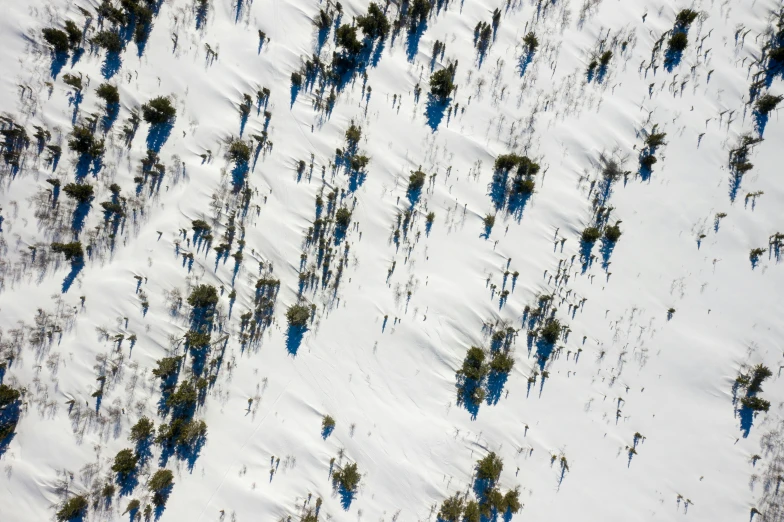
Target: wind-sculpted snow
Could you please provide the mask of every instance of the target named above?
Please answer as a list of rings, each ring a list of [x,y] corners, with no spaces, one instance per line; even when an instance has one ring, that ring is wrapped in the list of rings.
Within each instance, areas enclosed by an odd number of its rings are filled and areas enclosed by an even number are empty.
[[[784,340],[783,186],[777,157],[784,139],[784,5],[775,0],[709,2],[577,0],[350,0],[145,0],[101,1],[34,0],[7,3],[0,24],[0,459],[0,520],[398,520],[783,520],[782,447]]]

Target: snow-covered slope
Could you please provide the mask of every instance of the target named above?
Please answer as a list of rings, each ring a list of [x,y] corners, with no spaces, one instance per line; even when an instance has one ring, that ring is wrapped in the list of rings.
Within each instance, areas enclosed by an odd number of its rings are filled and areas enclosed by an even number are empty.
[[[475,462],[493,452],[503,459],[500,490],[519,488],[522,507],[513,520],[782,520],[784,361],[784,274],[774,234],[784,232],[784,191],[778,164],[784,128],[775,109],[761,127],[749,86],[763,79],[757,98],[784,92],[783,76],[769,57],[781,2],[771,1],[457,0],[435,2],[423,23],[391,28],[385,39],[366,40],[359,64],[338,80],[306,71],[317,52],[328,71],[337,46],[335,28],[367,13],[368,1],[350,0],[337,9],[319,0],[209,0],[203,12],[196,1],[167,0],[156,6],[148,40],[141,47],[131,40],[114,60],[89,40],[112,23],[96,16],[97,1],[35,0],[5,3],[0,21],[3,129],[25,128],[31,143],[3,160],[0,188],[0,355],[6,366],[1,383],[21,391],[16,432],[0,446],[0,521],[54,520],[68,498],[89,496],[85,520],[128,520],[128,502],[153,503],[147,482],[160,467],[174,471],[174,484],[156,516],[166,520],[297,520],[321,498],[319,519],[435,520],[442,501],[458,492],[474,500]],[[137,420],[146,415],[157,427],[171,424],[176,408],[165,407],[156,360],[184,354],[177,381],[205,379],[206,387],[187,419],[204,420],[208,431],[187,450],[152,443],[133,480],[120,481],[111,468]],[[492,358],[493,333],[505,331],[514,366],[506,379],[493,371],[482,383],[488,395],[474,406],[456,389],[469,347],[481,347]],[[493,166],[499,154],[525,155],[540,165],[532,195],[511,197]],[[131,140],[122,132],[133,112],[157,96],[169,96],[177,113],[169,130],[141,121]],[[44,27],[62,28],[68,19],[84,30],[81,53],[54,54],[41,36]],[[82,159],[67,146],[74,125],[91,125],[106,145],[101,162]],[[739,399],[756,396],[735,379],[761,363],[773,372],[757,395],[770,402],[769,411],[752,414]],[[332,263],[325,269],[315,234],[319,195],[322,220],[340,207],[352,211],[345,231],[324,223]],[[665,56],[677,13],[686,8],[697,10],[682,57]],[[194,368],[185,333],[204,324],[212,327],[205,371]],[[212,318],[196,318],[187,298],[198,285],[213,285],[220,295]],[[428,93],[430,75],[455,63],[455,92],[442,104]],[[333,486],[334,471],[356,462],[362,481],[350,500]],[[104,81],[117,86],[121,102],[115,118],[108,117],[95,89]],[[315,307],[304,333],[287,325],[286,311],[298,303]],[[248,172],[227,157],[232,139],[252,140]],[[647,135],[666,132],[651,170],[640,167]],[[620,240],[580,241],[585,227],[611,228],[620,219]],[[93,200],[80,206],[63,191],[75,181],[94,186]],[[52,251],[51,244],[80,240],[85,249],[82,263]],[[492,25],[494,8],[501,15],[483,54],[474,32],[479,21]],[[379,2],[391,23],[415,3]],[[564,327],[553,344],[541,333],[552,317]],[[427,175],[420,194],[408,189],[410,175],[419,169]],[[742,158],[736,150],[744,135],[763,138]],[[195,219],[211,226],[211,243],[193,232]],[[321,8],[333,18],[326,31],[313,24]],[[346,141],[350,125],[362,128],[355,151]],[[68,73],[82,78],[81,94],[63,81]],[[345,164],[360,156],[370,159],[360,173]],[[47,161],[47,144],[62,147],[60,160]],[[337,421],[333,432],[321,435],[324,414]],[[244,93],[253,99],[246,121],[240,116]],[[106,201],[121,204],[123,217],[100,207]],[[39,151],[35,126],[50,132]],[[531,31],[539,42],[533,51],[522,40]],[[612,50],[606,67],[589,63]],[[305,77],[301,89],[291,84],[297,70]],[[106,499],[101,490],[112,482],[117,490]],[[433,57],[436,40],[446,47]]]

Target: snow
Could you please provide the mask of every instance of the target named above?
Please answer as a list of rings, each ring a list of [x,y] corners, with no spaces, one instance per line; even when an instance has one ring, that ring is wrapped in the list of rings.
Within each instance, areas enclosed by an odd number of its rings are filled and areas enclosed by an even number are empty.
[[[149,372],[188,329],[187,305],[173,315],[166,294],[202,283],[225,287],[219,306],[230,337],[217,381],[195,416],[208,424],[207,440],[192,468],[172,456],[175,485],[161,518],[171,520],[242,520],[296,519],[308,494],[323,498],[322,519],[433,520],[444,498],[470,488],[475,461],[492,450],[503,458],[502,490],[520,486],[523,509],[514,520],[746,520],[765,494],[758,477],[771,459],[760,450],[760,437],[780,424],[783,398],[784,271],[767,247],[768,237],[783,230],[784,187],[776,177],[784,127],[773,113],[734,203],[729,196],[728,152],[753,125],[749,99],[748,60],[757,57],[777,2],[555,1],[537,18],[537,2],[497,3],[455,0],[430,18],[413,61],[406,56],[407,32],[386,40],[378,65],[367,69],[368,98],[361,76],[346,86],[330,116],[313,108],[314,93],[304,87],[291,105],[290,77],[315,50],[317,30],[311,20],[324,5],[315,0],[232,2],[213,0],[203,29],[197,30],[192,2],[164,1],[142,57],[130,43],[112,80],[120,89],[121,105],[98,177],[86,175],[97,191],[81,237],[104,221],[100,206],[113,182],[132,195],[149,125],[143,122],[128,150],[119,133],[131,110],[158,95],[172,95],[178,118],[159,155],[168,170],[157,195],[139,198],[144,214],[126,221],[112,250],[100,248],[63,294],[68,261],[31,268],[28,247],[70,238],[36,217],[34,197],[48,188],[47,177],[73,182],[76,157],[66,146],[74,112],[62,75],[81,73],[90,79],[76,121],[103,110],[96,93],[105,52],[88,52],[53,79],[40,29],[83,17],[70,1],[38,0],[4,5],[0,110],[27,127],[46,126],[64,150],[54,174],[30,146],[23,169],[1,174],[3,284],[0,293],[1,349],[19,351],[2,382],[26,388],[24,413],[1,460],[0,520],[51,520],[63,496],[56,487],[69,470],[69,493],[84,493],[107,480],[115,453],[129,446],[128,430],[143,413],[158,423],[159,380]],[[359,149],[370,158],[366,179],[344,202],[358,198],[346,239],[351,251],[338,290],[306,290],[304,298],[317,305],[316,318],[295,355],[287,351],[285,310],[297,301],[299,262],[326,166],[326,187],[349,190],[348,176],[329,168],[352,120],[363,128]],[[456,402],[455,376],[469,347],[491,343],[482,326],[500,320],[521,329],[524,306],[535,306],[536,294],[572,290],[556,314],[571,330],[560,356],[547,362],[549,377],[528,389],[528,377],[540,367],[521,330],[514,345],[515,366],[497,404],[482,403],[475,418]],[[191,249],[177,232],[199,218],[212,223],[217,244],[228,217],[213,222],[212,195],[232,190],[225,140],[239,136],[241,95],[269,87],[271,151],[262,153],[247,180],[255,193],[245,224],[244,260],[233,284],[238,296],[227,319],[234,261],[216,263],[213,249]],[[609,201],[623,231],[605,271],[597,242],[593,266],[581,274],[579,235],[593,218],[588,181],[599,179],[601,153],[621,158],[630,176],[615,183]],[[500,210],[489,237],[484,238],[483,216],[495,213],[489,191],[496,155],[523,152],[543,165],[520,221]],[[466,111],[431,128],[424,113],[434,40],[446,41],[445,59],[458,59],[455,102]],[[260,261],[281,281],[273,323],[258,346],[240,346],[240,315],[253,306]],[[689,29],[689,46],[673,72],[637,70],[680,9],[690,7],[705,14]],[[732,398],[732,385],[742,366],[759,363],[774,370],[761,395],[772,403],[744,437]],[[409,240],[398,247],[391,241],[397,217],[408,207],[407,176],[419,167],[437,179],[425,185]],[[347,510],[333,491],[328,462],[342,449],[363,474],[360,490]],[[628,39],[627,51],[617,50],[602,84],[584,80],[591,53],[608,31]],[[648,182],[636,175],[644,134],[655,122],[668,136]],[[498,6],[504,14],[493,42],[479,68],[472,29]],[[145,497],[144,479],[158,468],[154,457],[133,494],[115,498],[110,508],[90,509],[86,520],[121,520],[129,499]],[[35,346],[31,329],[38,309],[59,314],[62,334]],[[96,359],[101,354],[118,364],[95,413]],[[540,46],[521,78],[522,38],[533,24]],[[488,283],[500,286],[507,269],[521,273],[503,306]],[[242,137],[262,131],[265,117],[253,108]],[[367,2],[344,2],[343,24],[366,11]],[[568,283],[557,286],[550,278],[575,255]],[[322,439],[320,418],[327,413],[338,421],[334,433]],[[313,154],[315,167],[300,178],[295,168]],[[645,436],[630,462],[628,452],[636,432]],[[174,244],[195,256],[190,272]],[[135,276],[151,305],[143,315]],[[127,337],[120,348],[97,329]],[[424,232],[427,210],[437,214],[429,235]],[[749,250],[767,248],[753,269]],[[596,6],[582,23],[579,10],[591,2]],[[706,34],[707,60],[695,49]],[[565,475],[552,455],[569,458]],[[566,305],[586,298],[573,317]],[[258,51],[258,29],[271,39]],[[270,479],[270,457],[282,461]],[[332,33],[321,56],[331,58]],[[424,90],[417,103],[412,92],[417,82]],[[25,341],[12,340],[23,322]],[[745,193],[763,190],[753,205]],[[779,77],[769,93],[783,93]],[[738,28],[752,32],[735,43]],[[726,212],[716,232],[713,216]],[[205,42],[219,54],[207,59]]]

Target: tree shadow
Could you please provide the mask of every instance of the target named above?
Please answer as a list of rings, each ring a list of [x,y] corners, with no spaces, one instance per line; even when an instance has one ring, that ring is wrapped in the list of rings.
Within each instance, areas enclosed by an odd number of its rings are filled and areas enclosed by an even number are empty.
[[[293,84],[291,85],[290,94],[290,108],[293,108],[294,103],[295,103],[299,93],[302,87],[297,85]]]
[[[353,491],[348,490],[341,485],[338,490],[339,494],[341,498],[341,505],[344,510],[348,511],[353,500],[355,495]]]
[[[420,41],[422,36],[427,28],[427,22],[423,20],[415,26],[409,27],[407,32],[406,47],[406,54],[408,61],[413,63],[418,52]]]
[[[587,70],[586,77],[586,79],[587,83],[591,83],[595,77],[596,71],[595,67],[592,67]]]
[[[370,60],[370,65],[373,67],[377,67],[383,54],[384,49],[385,45],[385,39],[379,39],[373,50]]]
[[[181,444],[178,446],[177,457],[180,459],[185,461],[187,466],[188,471],[192,473],[196,462],[204,445],[206,442],[206,436],[202,435],[190,444]]]
[[[582,271],[583,275],[592,265],[593,261],[592,249],[595,243],[596,242],[591,241],[587,241],[581,238],[580,245],[580,257],[582,264]]]
[[[142,516],[140,515],[139,514],[140,509],[141,508],[137,507],[127,511],[127,514],[128,512],[130,518],[130,522],[134,522],[139,519]]]
[[[433,132],[435,132],[443,119],[445,111],[449,104],[452,98],[443,99],[443,100],[428,92],[428,98],[426,104],[426,116],[427,124]]]
[[[146,49],[147,39],[145,38],[144,40],[140,40],[136,42],[137,49],[137,53],[136,53],[138,58],[142,58]]]
[[[682,59],[683,51],[669,48],[665,51],[664,60],[664,66],[666,71],[670,73],[681,63]]]
[[[67,293],[68,291],[79,274],[84,267],[84,261],[82,257],[72,259],[71,270],[66,276],[62,284],[62,294]]]
[[[105,134],[112,128],[118,117],[120,107],[119,103],[112,103],[106,105],[106,112],[102,119],[102,126]]]
[[[492,225],[484,222],[484,226],[483,231],[480,235],[481,238],[488,240],[492,231]],[[501,301],[501,305],[503,305],[503,301]]]
[[[81,91],[76,91],[71,97],[70,95],[68,100],[69,104],[73,106],[72,120],[71,122],[73,126],[76,123],[80,105],[83,100],[83,96]]]
[[[506,203],[508,184],[508,179],[509,175],[507,170],[501,169],[496,169],[493,174],[492,180],[489,187],[489,195],[496,211],[499,211],[505,207]]]
[[[108,80],[112,78],[120,69],[122,65],[122,60],[119,52],[107,52],[103,63],[101,67],[101,73],[104,78]]]
[[[531,198],[532,193],[522,193],[518,194],[512,194],[509,198],[507,210],[510,215],[519,223],[521,222],[526,205]],[[514,288],[514,281],[513,283],[513,290]]]
[[[92,205],[88,202],[84,203],[78,203],[74,210],[72,218],[72,229],[77,236],[82,231],[86,218],[88,215]]]
[[[286,338],[286,347],[289,354],[293,356],[296,356],[305,334],[308,330],[307,326],[289,325],[285,336]]]
[[[728,190],[730,202],[734,202],[737,197],[741,184],[743,176],[742,174],[737,172],[730,173],[730,180]]]
[[[0,410],[0,458],[4,455],[15,435],[15,430],[21,414],[20,406],[21,402],[17,399]]]
[[[419,200],[421,196],[422,190],[422,186],[409,186],[406,193],[408,199],[410,203],[411,208],[413,208]]]
[[[753,113],[754,123],[755,129],[761,138],[763,136],[769,117],[769,115],[755,110]]]
[[[488,499],[487,498],[487,491],[491,490],[495,486],[494,481],[488,479],[484,479],[476,478],[472,484],[472,488],[480,504],[486,504]],[[494,518],[490,516],[490,519],[483,517],[482,521],[487,520],[491,520]]]
[[[652,167],[646,164],[641,161],[638,172],[640,179],[644,182],[650,182],[652,175]]]
[[[247,176],[249,169],[249,165],[245,162],[237,162],[231,172],[232,176],[232,187],[235,194],[239,192],[244,187]]]
[[[602,268],[606,271],[609,267],[609,261],[616,244],[616,242],[603,238],[602,241],[601,251],[602,259]]]
[[[76,49],[75,48],[72,52],[71,61],[70,67],[72,68],[76,65],[83,55],[84,55],[85,51],[83,48],[80,47]]]
[[[241,17],[244,12],[245,4],[244,6],[245,2],[244,0],[236,0],[235,17],[235,21],[234,19],[235,24],[239,22]]]
[[[92,173],[95,178],[103,166],[101,157],[93,157],[85,153],[78,158],[75,168],[75,176],[77,180],[81,180],[87,176],[87,174]]]
[[[167,500],[170,495],[174,485],[171,485],[166,488],[162,490],[158,491],[153,494],[153,502],[155,505],[154,513],[153,516],[155,521],[160,520],[166,507]]]
[[[476,419],[482,401],[475,400],[475,395],[482,390],[483,384],[475,379],[470,379],[458,374],[456,383],[457,393],[457,405],[463,407],[470,415],[472,420]]]
[[[348,192],[356,192],[362,185],[366,179],[367,175],[364,171],[357,171],[349,168],[349,179]]]
[[[754,419],[754,412],[752,409],[745,406],[743,406],[738,410],[738,414],[740,421],[740,427],[742,434],[743,438],[747,438],[750,433]]]
[[[152,441],[150,437],[140,440],[136,443],[135,454],[138,459],[139,467],[143,467],[149,462],[152,457]]]
[[[50,74],[53,79],[56,79],[62,69],[66,64],[68,60],[68,54],[64,52],[52,52],[53,57],[50,66]]]
[[[547,362],[548,362],[554,351],[555,346],[555,342],[550,342],[543,338],[539,338],[536,343],[536,349],[537,363],[539,367],[540,372],[544,371]]]
[[[130,495],[133,491],[138,485],[138,474],[135,469],[133,472],[126,474],[122,474],[118,473],[116,477],[116,482],[119,487],[119,496],[125,496]]]
[[[518,64],[518,68],[521,79],[525,74],[528,68],[533,61],[534,53],[533,51],[528,51],[519,57]]]
[[[486,403],[489,405],[494,405],[498,403],[501,397],[506,382],[508,378],[508,373],[500,372],[490,372],[487,381],[487,396]]]
[[[316,50],[316,55],[320,55],[321,50],[322,50],[324,45],[325,45],[329,35],[331,27],[327,26],[319,29],[317,33]]]
[[[765,87],[770,88],[775,77],[784,78],[784,61],[777,61],[772,58],[768,59],[768,67],[766,71],[765,80]],[[778,44],[776,47],[780,49],[784,44],[780,38]]]
[[[597,79],[597,83],[602,84],[604,81],[606,77],[608,69],[608,65],[600,65],[598,69],[596,79]]]
[[[156,124],[150,126],[146,139],[146,144],[148,149],[158,153],[169,137],[173,128],[173,123],[169,122],[170,123]]]
[[[204,3],[197,6],[196,14],[195,18],[196,28],[198,30],[202,29],[205,23],[206,23],[209,5],[206,1]]]

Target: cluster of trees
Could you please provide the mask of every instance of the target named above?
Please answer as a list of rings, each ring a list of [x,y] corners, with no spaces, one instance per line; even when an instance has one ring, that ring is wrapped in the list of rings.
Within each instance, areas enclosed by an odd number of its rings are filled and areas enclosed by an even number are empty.
[[[211,285],[200,284],[194,287],[187,300],[192,309],[190,330],[185,334],[185,340],[192,356],[193,370],[197,376],[201,373],[203,360],[207,357],[209,351],[214,314],[219,300],[217,289]]]
[[[478,50],[480,54],[484,54],[487,50],[490,44],[494,32],[494,28],[498,25],[492,25],[483,21],[479,21],[475,27],[474,32],[474,45]],[[500,18],[500,13],[496,8],[496,12]]]
[[[581,234],[581,239],[584,243],[591,244],[595,242],[603,236],[608,242],[613,243],[618,241],[622,233],[619,224],[617,223],[613,225],[605,225],[601,228],[596,226],[589,226],[584,229]]]
[[[537,296],[536,306],[526,305],[524,309],[523,321],[529,331],[529,335],[540,338],[547,345],[551,347],[560,339],[564,332],[568,332],[568,327],[555,317],[556,308],[553,305],[553,295],[547,294]]]
[[[345,494],[354,495],[357,491],[362,477],[359,471],[357,463],[353,462],[340,466],[338,465],[336,470],[333,471],[332,476],[333,487],[341,490]]]
[[[690,9],[682,9],[676,16],[675,23],[671,32],[671,35],[668,41],[668,49],[672,52],[679,53],[686,49],[688,42],[688,31],[690,26],[698,16],[697,12]]]
[[[44,41],[51,46],[56,53],[66,53],[70,51],[78,49],[82,40],[82,30],[77,26],[75,22],[69,20],[65,22],[63,29],[51,27],[42,29],[42,34]]]
[[[20,399],[22,395],[19,390],[4,384],[0,384],[0,454],[1,456],[8,441],[14,433],[19,420],[21,403]]]
[[[96,138],[94,134],[95,129],[85,125],[76,124],[73,128],[68,144],[70,149],[82,157],[93,161],[101,158],[105,152],[104,141],[102,138]]]
[[[336,149],[336,166],[344,165],[350,177],[354,178],[357,184],[361,184],[365,169],[370,161],[369,157],[359,150],[359,144],[362,137],[362,128],[352,121],[345,133],[346,143],[344,150]]]
[[[445,103],[450,96],[457,88],[457,86],[454,82],[457,64],[456,63],[450,63],[446,68],[438,70],[431,75],[429,82],[431,94],[441,103]]]
[[[650,170],[653,165],[657,163],[658,159],[655,155],[657,148],[666,145],[665,139],[666,137],[666,133],[658,131],[658,126],[654,125],[651,131],[646,137],[639,156],[639,161],[641,169]]]
[[[89,504],[86,496],[82,495],[77,495],[66,500],[56,513],[56,519],[60,522],[67,522],[80,519],[86,515]]]
[[[438,512],[438,521],[443,522],[478,522],[491,519],[495,516],[507,517],[519,512],[522,507],[519,497],[519,488],[510,489],[503,494],[498,486],[503,467],[503,460],[493,452],[476,462],[475,469],[474,492],[477,499],[467,500],[468,495],[457,494],[444,500]]]
[[[214,382],[221,355],[212,360],[210,366],[214,370],[209,379],[201,375],[201,366],[195,362],[190,368],[191,377],[178,382],[183,362],[183,356],[170,356],[159,359],[151,374],[160,379],[162,397],[158,407],[163,419],[157,428],[152,420],[143,416],[130,429],[129,439],[134,446],[122,449],[115,455],[111,467],[116,482],[126,494],[133,490],[137,483],[136,477],[144,469],[151,456],[151,448],[154,443],[160,448],[162,465],[172,455],[192,462],[206,438],[207,426],[205,421],[193,418],[198,405],[203,402],[207,387]],[[209,342],[209,327],[219,299],[218,292],[212,285],[202,285],[195,286],[186,301],[192,308],[192,328],[185,337],[187,344],[191,345],[192,351]],[[160,509],[164,508],[173,484],[173,474],[169,469],[161,468],[151,475],[145,486],[151,496],[144,509],[147,515],[151,514],[153,508]],[[68,521],[86,515],[88,504],[85,496],[75,496],[63,503],[57,514],[58,521]],[[128,505],[126,512],[131,512],[132,519],[143,504],[135,498]],[[109,498],[115,493],[115,486],[109,482],[102,490],[102,496]],[[196,220],[193,227],[200,227],[204,224]]]
[[[152,496],[152,505],[158,508],[164,508],[174,482],[174,476],[171,470],[161,468],[151,475],[146,485],[146,489]],[[70,522],[80,520],[87,516],[90,504],[87,495],[75,495],[61,504],[55,515],[57,522]],[[125,473],[135,473],[136,463],[131,450],[123,450],[116,456],[112,470],[118,472],[118,477]],[[130,512],[133,519],[141,507],[141,502],[137,499],[132,499],[126,508],[125,513]],[[111,498],[117,489],[111,483],[107,483],[100,491],[100,496],[104,498]],[[151,504],[146,504],[144,514],[147,520],[151,519],[152,509]]]
[[[405,0],[397,10],[398,17],[391,23],[385,14],[389,5],[384,6],[375,2],[369,2],[366,13],[354,18],[353,23],[335,24],[335,20],[341,20],[343,9],[341,3],[328,4],[327,9],[321,9],[312,22],[319,29],[318,44],[319,50],[327,40],[333,25],[336,48],[330,62],[322,61],[318,53],[307,59],[302,68],[291,75],[292,103],[302,85],[316,86],[314,106],[319,110],[331,111],[340,90],[358,74],[366,78],[366,67],[375,65],[377,58],[371,55],[375,47],[376,53],[381,53],[383,41],[391,34],[396,34],[404,28],[408,30],[410,39],[418,42],[432,7],[432,0]]]
[[[89,40],[92,45],[104,49],[110,53],[121,53],[125,47],[125,35],[132,33],[134,41],[141,46],[147,41],[151,30],[153,19],[157,13],[158,3],[154,0],[122,0],[119,7],[115,6],[110,0],[104,0],[96,9],[96,16],[104,22],[108,22],[108,27],[96,31]],[[63,29],[49,27],[42,30],[43,39],[57,53],[65,53],[79,50],[83,39],[83,31],[72,20],[65,22]],[[81,9],[86,16],[92,16],[87,10]]]
[[[299,292],[301,297],[305,289],[317,285],[319,281],[323,289],[331,283],[335,289],[339,286],[344,269],[347,264],[350,245],[345,239],[352,217],[353,209],[338,202],[338,187],[327,194],[326,206],[321,192],[316,198],[316,217],[306,236],[305,249],[300,258],[301,266]],[[315,304],[310,307],[309,314],[315,314]],[[311,256],[315,260],[308,266],[308,260]],[[299,326],[304,325],[293,324],[290,320],[290,325]],[[300,312],[300,316],[304,318],[304,312]],[[340,191],[345,196],[346,190]],[[334,261],[336,270],[332,269]]]
[[[749,154],[755,145],[763,141],[762,137],[756,137],[749,134],[745,134],[740,137],[740,142],[737,147],[730,150],[729,155],[729,167],[731,172],[735,178],[740,179],[744,174],[753,169],[753,165],[749,160]]]
[[[758,364],[749,371],[740,373],[735,382],[736,388],[744,391],[744,395],[741,397],[740,401],[743,408],[747,408],[755,412],[760,411],[768,412],[770,406],[770,402],[758,396],[762,389],[762,385],[765,380],[772,376],[771,370],[762,364]]]
[[[258,279],[255,286],[256,291],[254,300],[255,306],[255,310],[247,312],[241,316],[241,327],[243,344],[249,341],[259,341],[261,335],[267,327],[272,324],[275,308],[277,298],[280,287],[280,280],[267,275]],[[230,299],[234,299],[230,293]]]
[[[487,351],[481,348],[472,346],[467,352],[461,367],[456,373],[457,381],[458,403],[470,405],[475,409],[484,401],[488,394],[488,376],[504,377],[509,375],[514,366],[514,359],[511,351],[507,348],[496,349]]]
[[[602,54],[595,55],[590,62],[588,66],[587,73],[589,80],[593,77],[597,70],[597,68],[600,73],[606,70],[613,56],[613,52],[610,50],[606,50],[600,53]]]
[[[0,150],[2,150],[4,161],[16,169],[20,168],[22,161],[22,153],[30,144],[30,139],[24,127],[11,119],[3,117],[2,120],[4,129],[0,129],[0,133],[3,137],[3,141],[0,145]],[[41,129],[41,135],[45,140],[50,136],[48,132]],[[57,154],[59,157],[59,147],[56,148]],[[45,141],[40,138],[39,141]]]
[[[157,12],[157,2],[153,0],[122,0],[120,8],[114,7],[111,2],[105,0],[98,8],[98,15],[112,23],[114,29],[103,31],[98,34],[108,34],[114,40],[121,40],[119,36],[133,30],[135,43],[142,45],[147,41],[151,28],[152,21]],[[107,49],[111,52],[119,52],[123,46],[119,48]]]
[[[609,258],[622,233],[620,226],[622,220],[616,220],[614,224],[610,224],[610,218],[614,207],[609,205],[609,201],[614,183],[622,178],[626,179],[631,172],[622,170],[621,160],[603,153],[599,158],[602,166],[600,180],[592,187],[593,201],[593,217],[581,234],[580,257],[584,272],[591,266],[595,257],[591,252],[596,241],[603,237],[604,244],[602,249],[603,263],[602,267],[606,269],[609,265]],[[663,144],[664,133],[654,133],[645,142],[651,144],[643,151],[642,155],[652,155],[656,146]],[[641,170],[641,175],[647,175],[647,173]]]
[[[498,211],[505,206],[510,198],[523,197],[533,194],[535,190],[535,176],[540,170],[540,165],[528,157],[511,153],[498,156],[495,161],[491,195],[495,201]]]
[[[772,66],[776,67],[780,67],[784,65],[784,9],[781,9],[778,13],[776,23],[768,44],[767,55]]]

